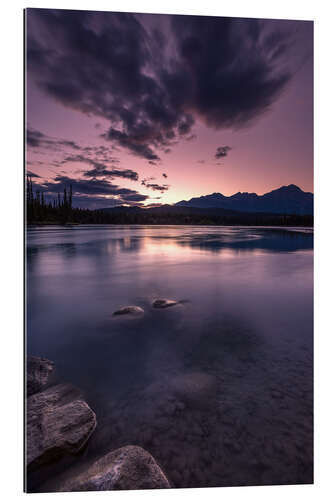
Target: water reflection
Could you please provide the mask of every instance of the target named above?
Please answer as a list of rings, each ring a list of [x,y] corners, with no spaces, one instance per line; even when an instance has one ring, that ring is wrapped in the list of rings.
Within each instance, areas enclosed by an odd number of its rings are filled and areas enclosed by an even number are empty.
[[[255,250],[277,252],[290,252],[302,250],[311,250],[313,247],[313,233],[309,231],[293,231],[281,229],[257,229],[251,231],[247,229],[245,230],[230,230],[224,234],[220,232],[205,234],[185,234],[179,238],[174,237],[174,243],[184,247],[188,246],[194,249],[200,249],[215,252],[221,252],[226,249],[237,251],[250,251],[255,252]],[[166,237],[160,236],[161,241]]]

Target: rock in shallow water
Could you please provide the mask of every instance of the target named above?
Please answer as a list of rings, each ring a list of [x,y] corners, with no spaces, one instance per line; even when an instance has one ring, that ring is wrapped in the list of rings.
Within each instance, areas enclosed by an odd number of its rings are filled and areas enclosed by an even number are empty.
[[[39,357],[29,356],[27,359],[26,375],[27,377],[27,397],[41,391],[48,383],[51,375],[54,369],[54,363],[48,359]]]
[[[144,310],[140,307],[139,306],[129,305],[131,306],[126,306],[122,307],[114,312],[113,315],[114,316],[121,316],[128,315],[135,316],[139,316],[144,314]]]
[[[183,302],[181,301],[177,301],[169,299],[164,299],[158,298],[160,299],[155,299],[152,304],[153,307],[156,308],[166,308],[174,306],[179,304]]]
[[[84,472],[75,478],[66,482],[58,491],[94,491],[146,489],[171,488],[167,478],[152,456],[142,448],[137,446],[125,446],[109,453],[97,461]]]
[[[96,418],[95,414],[81,397],[80,392],[69,384],[59,384],[41,392],[30,396],[27,400],[27,467],[32,468],[56,460],[66,454],[75,454],[85,445],[96,426]]]

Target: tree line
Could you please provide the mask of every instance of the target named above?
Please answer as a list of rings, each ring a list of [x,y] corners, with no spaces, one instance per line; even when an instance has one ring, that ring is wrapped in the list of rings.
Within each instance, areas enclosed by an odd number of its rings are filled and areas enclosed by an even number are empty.
[[[59,192],[57,196],[53,201],[46,202],[43,191],[37,189],[34,193],[33,184],[31,176],[27,176],[26,191],[26,208],[27,222],[30,223],[56,222],[63,223],[69,222],[73,217],[72,198],[72,186],[70,185],[68,191],[65,186],[62,197]]]
[[[43,191],[38,190],[34,192],[32,179],[28,175],[26,193],[26,218],[28,224],[113,224],[182,225],[242,225],[265,226],[313,226],[313,215],[299,215],[248,213],[194,209],[166,205],[152,208],[126,207],[118,207],[110,209],[104,209],[94,210],[77,208],[73,207],[72,185],[65,187],[62,196],[60,193],[51,201],[46,202]]]

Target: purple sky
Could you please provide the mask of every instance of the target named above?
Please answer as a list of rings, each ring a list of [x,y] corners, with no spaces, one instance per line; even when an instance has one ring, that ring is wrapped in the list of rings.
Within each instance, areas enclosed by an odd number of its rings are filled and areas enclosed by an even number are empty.
[[[74,204],[93,208],[123,204],[170,203],[218,191],[228,196],[239,191],[263,193],[292,182],[306,191],[313,191],[313,24],[308,21],[281,21],[207,17],[106,13],[98,12],[27,9],[27,170],[38,176],[33,179],[50,199],[72,183]]]

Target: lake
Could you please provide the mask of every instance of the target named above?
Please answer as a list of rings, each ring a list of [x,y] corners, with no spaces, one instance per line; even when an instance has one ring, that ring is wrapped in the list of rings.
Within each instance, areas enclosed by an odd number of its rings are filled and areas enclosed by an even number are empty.
[[[216,227],[211,226],[56,226],[30,227],[27,231],[27,354],[50,358],[55,362],[59,380],[72,383],[82,389],[88,403],[96,413],[98,425],[85,450],[70,466],[76,470],[110,450],[129,444],[141,445],[155,457],[175,487],[312,483],[313,476],[313,230],[308,228]],[[36,489],[49,491],[64,473],[65,466],[46,471]],[[136,317],[113,317],[113,312],[125,305],[137,305],[144,309],[144,315]],[[167,298],[185,302],[165,309],[154,309],[151,304],[155,298]]]

